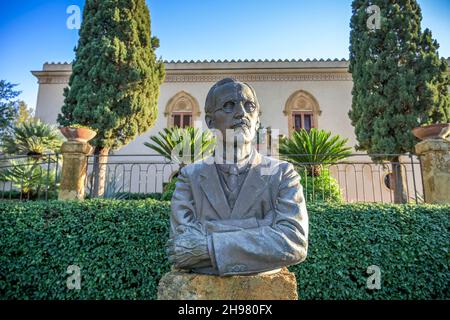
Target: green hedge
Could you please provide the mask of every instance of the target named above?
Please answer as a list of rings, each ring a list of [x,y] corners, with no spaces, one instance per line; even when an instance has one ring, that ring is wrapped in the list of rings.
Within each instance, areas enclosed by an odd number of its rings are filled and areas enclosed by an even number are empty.
[[[155,299],[159,278],[170,269],[165,256],[164,245],[168,235],[169,202],[150,200],[128,201],[106,200],[92,200],[81,202],[0,202],[0,299]],[[308,258],[304,263],[290,268],[297,276],[300,299],[449,299],[449,246],[450,206],[375,205],[363,204],[317,204],[309,205],[310,227],[310,240]],[[371,264],[381,267],[381,290],[367,290],[366,285],[367,277],[366,270]],[[68,265],[78,265],[81,269],[81,290],[68,290],[66,286]]]
[[[158,282],[160,277],[170,269],[163,249],[168,233],[168,203],[154,200],[131,201],[99,200],[80,202],[0,202],[0,297],[6,299],[150,299],[155,297]],[[81,290],[67,290],[66,280],[69,276],[66,272],[69,265],[78,265],[81,269]]]

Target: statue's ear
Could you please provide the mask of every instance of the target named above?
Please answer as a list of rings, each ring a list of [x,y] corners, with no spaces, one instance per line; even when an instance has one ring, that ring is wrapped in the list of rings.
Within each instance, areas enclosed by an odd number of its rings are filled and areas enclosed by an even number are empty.
[[[214,125],[214,120],[211,116],[207,115],[205,117],[205,121],[209,129],[211,129],[215,128]]]

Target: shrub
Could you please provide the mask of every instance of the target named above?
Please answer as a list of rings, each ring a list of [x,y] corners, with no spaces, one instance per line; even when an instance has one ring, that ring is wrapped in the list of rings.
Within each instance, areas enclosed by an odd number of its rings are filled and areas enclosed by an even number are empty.
[[[318,202],[316,201],[333,202],[339,202],[343,201],[343,199],[340,187],[336,179],[331,176],[328,168],[321,170],[318,176],[309,176],[307,172],[306,168],[297,168],[296,171],[300,173],[301,179],[301,183],[303,187],[304,195],[307,202],[310,201]]]
[[[84,202],[22,202],[0,201],[0,298],[5,299],[155,299],[158,283],[162,275],[170,270],[166,257],[164,246],[168,236],[169,203],[152,200],[124,201],[98,199]],[[299,295],[300,299],[449,299],[448,240],[448,227],[450,223],[450,206],[412,205],[348,204],[323,204],[309,204],[308,211],[310,218],[310,236],[308,257],[301,265],[289,267],[297,276]],[[381,290],[366,290],[367,267],[375,264],[381,268]],[[66,281],[69,276],[66,272],[69,265],[78,265],[81,269],[81,290],[67,290]]]
[[[162,193],[139,193],[127,192],[123,192],[118,194],[122,199],[127,200],[143,200],[148,199],[161,200],[162,196]]]
[[[172,178],[172,180],[166,184],[165,183],[164,190],[164,191],[160,200],[169,201],[171,200],[176,187],[176,182],[179,180],[176,178]]]
[[[156,152],[170,161],[177,163],[182,167],[188,164],[204,159],[212,154],[217,141],[210,130],[201,131],[199,128],[188,127],[184,128],[174,127],[172,128],[165,128],[156,135],[150,137],[151,142],[144,142],[144,145]]]
[[[14,202],[6,201],[0,202],[0,298],[6,299],[155,299],[157,285],[161,276],[170,269],[165,256],[164,246],[168,233],[168,203],[153,200],[135,201],[94,200],[81,202]],[[81,290],[67,290],[66,281],[69,276],[66,272],[69,265],[78,265],[81,269]]]
[[[344,159],[351,154],[351,148],[346,146],[348,139],[343,138],[339,135],[332,135],[332,133],[312,128],[309,132],[304,129],[293,132],[291,138],[282,138],[280,141],[280,148],[279,152],[283,159],[297,166],[300,165],[307,168],[309,176],[319,176],[323,167],[328,167],[331,163],[335,163],[340,160]]]
[[[335,205],[315,204],[309,209],[310,223],[310,238],[308,255],[306,261],[289,269],[297,275],[299,296],[304,299],[450,299],[449,284],[450,276],[448,268],[449,256],[448,249],[449,241],[447,228],[450,224],[450,206],[414,205],[346,204]],[[367,269],[371,264],[381,268],[381,290],[367,290],[366,285],[368,276]]]
[[[23,198],[32,199],[45,199],[45,193],[50,193],[55,194],[59,185],[60,176],[55,169],[46,168],[44,163],[40,163],[34,160],[27,159],[23,159],[18,161],[14,160],[10,160],[10,165],[7,167],[0,168],[0,182],[6,183],[10,182],[11,186],[21,191]]]

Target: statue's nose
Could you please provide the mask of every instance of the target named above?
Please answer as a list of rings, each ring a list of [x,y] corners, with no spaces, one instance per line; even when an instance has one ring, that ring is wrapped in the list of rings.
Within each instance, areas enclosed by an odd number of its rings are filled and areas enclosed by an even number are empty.
[[[245,110],[244,106],[242,102],[238,102],[235,107],[235,117],[243,117],[245,114]]]

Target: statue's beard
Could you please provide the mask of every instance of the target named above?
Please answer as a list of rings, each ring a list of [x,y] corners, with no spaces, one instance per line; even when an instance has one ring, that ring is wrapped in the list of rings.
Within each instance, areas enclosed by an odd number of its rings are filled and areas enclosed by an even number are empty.
[[[254,135],[249,127],[248,127],[244,125],[242,126],[238,126],[234,128],[234,142],[238,144],[238,146],[241,144],[246,144],[251,143],[254,137]]]

